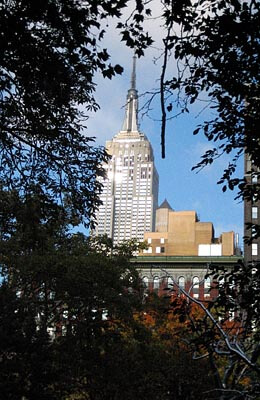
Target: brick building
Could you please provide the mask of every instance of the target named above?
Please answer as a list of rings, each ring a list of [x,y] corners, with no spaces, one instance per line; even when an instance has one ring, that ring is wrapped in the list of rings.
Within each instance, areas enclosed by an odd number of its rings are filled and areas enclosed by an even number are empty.
[[[172,256],[158,255],[156,256],[147,255],[143,256],[139,256],[132,260],[132,262],[138,269],[145,285],[148,291],[154,291],[161,295],[166,295],[165,287],[174,288],[174,282],[191,294],[191,296],[200,300],[205,301],[215,298],[217,295],[217,291],[214,287],[214,283],[212,278],[205,278],[205,276],[212,266],[224,267],[226,269],[231,269],[243,257],[238,255],[226,256]]]
[[[165,293],[164,288],[176,284],[176,290],[180,287],[184,289],[194,297],[204,301],[216,297],[217,291],[214,287],[214,283],[211,278],[204,278],[209,270],[211,265],[231,269],[238,261],[242,259],[241,252],[235,245],[234,241],[235,235],[233,231],[222,233],[219,238],[215,238],[214,231],[214,225],[210,222],[200,222],[195,211],[174,211],[166,200],[160,206],[156,211],[155,232],[146,232],[144,236],[147,243],[148,248],[142,251],[137,258],[133,262],[137,265],[144,283],[148,291],[155,291],[160,295]]]

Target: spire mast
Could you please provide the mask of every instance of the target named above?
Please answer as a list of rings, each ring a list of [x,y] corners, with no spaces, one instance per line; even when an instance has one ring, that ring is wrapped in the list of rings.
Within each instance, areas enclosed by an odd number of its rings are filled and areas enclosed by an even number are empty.
[[[137,114],[138,110],[138,93],[136,89],[136,55],[134,55],[133,58],[133,64],[131,77],[130,88],[128,91],[127,95],[126,108],[124,121],[122,131],[131,132],[137,132],[138,130],[138,118]]]
[[[134,55],[133,58],[133,65],[132,69],[131,82],[131,89],[134,89],[135,91],[136,87],[136,55]]]

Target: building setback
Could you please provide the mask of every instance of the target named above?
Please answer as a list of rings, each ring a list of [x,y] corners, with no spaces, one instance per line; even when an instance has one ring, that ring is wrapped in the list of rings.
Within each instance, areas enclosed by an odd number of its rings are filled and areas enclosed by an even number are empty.
[[[106,175],[102,182],[104,188],[100,197],[102,204],[99,208],[96,217],[96,226],[94,231],[94,235],[102,235],[106,234],[112,239],[114,244],[133,238],[143,241],[145,232],[154,230],[155,212],[158,205],[158,194],[159,178],[154,163],[153,150],[149,141],[145,135],[139,130],[138,119],[138,93],[136,89],[136,59],[134,56],[130,90],[128,90],[124,122],[122,129],[112,140],[106,142],[106,149],[111,158],[109,162],[103,166],[106,171]]]
[[[232,256],[239,251],[234,244],[234,232],[223,232],[218,239],[214,237],[214,228],[212,222],[200,222],[195,211],[174,211],[166,200],[165,200],[156,211],[156,220],[155,231],[145,233],[145,239],[148,245],[148,249],[143,250],[143,254],[151,255],[182,256]]]

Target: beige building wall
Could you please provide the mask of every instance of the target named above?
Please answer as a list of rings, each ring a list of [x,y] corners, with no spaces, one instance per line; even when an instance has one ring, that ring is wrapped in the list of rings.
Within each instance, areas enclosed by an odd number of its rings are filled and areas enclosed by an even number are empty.
[[[229,256],[234,255],[235,251],[234,240],[234,232],[232,231],[230,232],[226,232],[222,233],[221,238],[220,237],[221,241],[223,250],[223,254]]]
[[[168,231],[169,217],[169,211],[171,211],[167,208],[158,208],[156,211],[156,217],[155,228],[156,232],[166,232]]]
[[[213,224],[210,222],[196,222],[195,227],[195,238],[196,244],[200,244],[202,243],[207,244],[211,244],[214,238],[214,231]]]
[[[218,239],[214,238],[214,228],[212,222],[200,222],[195,211],[173,211],[170,207],[166,200],[156,212],[156,223],[155,232],[146,232],[143,238],[147,241],[148,249],[144,250],[143,254],[152,255],[179,256],[199,256],[212,255],[230,256],[235,254],[234,245],[234,232],[224,232]]]

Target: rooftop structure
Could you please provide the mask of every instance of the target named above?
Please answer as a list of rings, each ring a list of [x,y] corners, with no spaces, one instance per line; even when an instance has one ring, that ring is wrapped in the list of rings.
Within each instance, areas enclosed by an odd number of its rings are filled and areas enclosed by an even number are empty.
[[[165,200],[156,211],[156,223],[155,230],[145,233],[144,237],[148,244],[148,249],[143,251],[143,255],[148,255],[183,256],[233,256],[235,253],[234,232],[223,232],[219,238],[215,238],[214,233],[214,228],[212,222],[200,222],[195,211],[174,211],[166,200]]]

